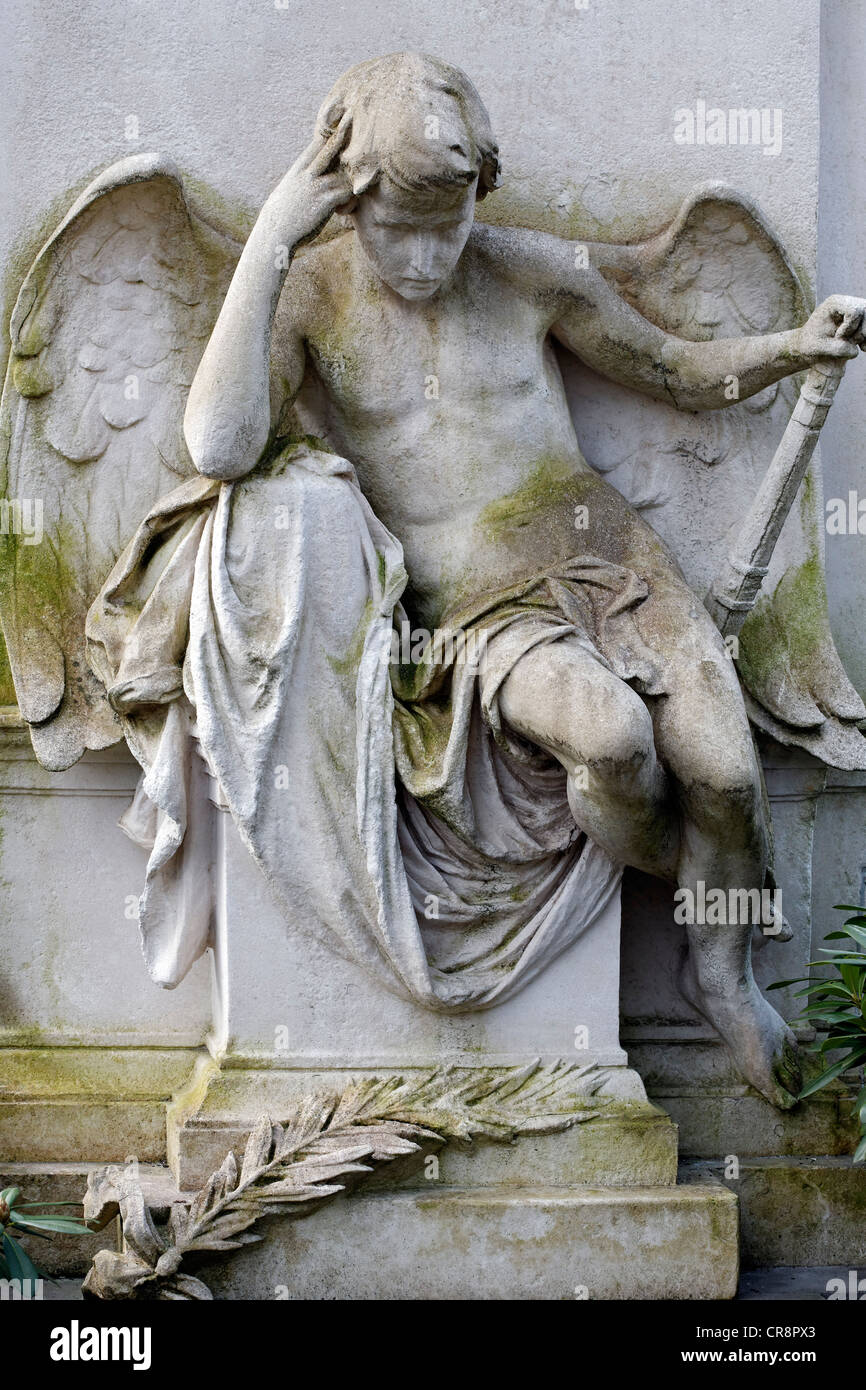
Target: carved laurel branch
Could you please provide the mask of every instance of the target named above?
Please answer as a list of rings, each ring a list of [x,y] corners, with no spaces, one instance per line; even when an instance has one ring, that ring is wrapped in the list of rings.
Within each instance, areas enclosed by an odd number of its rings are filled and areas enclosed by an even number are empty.
[[[85,1218],[98,1226],[121,1214],[125,1248],[123,1252],[99,1251],[83,1285],[86,1295],[103,1299],[205,1300],[213,1297],[204,1282],[180,1269],[187,1255],[233,1251],[263,1238],[250,1229],[264,1217],[280,1214],[302,1217],[391,1161],[457,1140],[514,1141],[520,1134],[557,1132],[598,1115],[606,1100],[595,1096],[605,1077],[598,1069],[559,1062],[544,1067],[537,1061],[521,1068],[437,1069],[419,1078],[370,1078],[351,1082],[340,1095],[317,1092],[303,1098],[285,1124],[276,1124],[264,1113],[249,1136],[240,1169],[232,1152],[192,1200],[172,1203],[168,1228],[158,1229],[136,1176],[115,1166],[102,1169],[90,1177],[84,1207]]]

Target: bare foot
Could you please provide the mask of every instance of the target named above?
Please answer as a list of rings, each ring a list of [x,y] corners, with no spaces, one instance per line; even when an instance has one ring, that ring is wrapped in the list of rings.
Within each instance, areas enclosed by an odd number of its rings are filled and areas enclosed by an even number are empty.
[[[790,1109],[796,1102],[802,1083],[799,1055],[796,1041],[789,1027],[763,996],[752,977],[738,980],[728,990],[702,988],[692,957],[688,954],[680,979],[680,987],[685,997],[712,1026],[726,1044],[738,1068],[747,1081],[778,1109]]]

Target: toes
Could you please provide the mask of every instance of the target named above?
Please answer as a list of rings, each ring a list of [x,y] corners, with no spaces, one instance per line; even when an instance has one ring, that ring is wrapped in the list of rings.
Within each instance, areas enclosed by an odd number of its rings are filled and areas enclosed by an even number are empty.
[[[773,1095],[767,1097],[780,1109],[788,1110],[797,1104],[802,1085],[802,1073],[798,1047],[791,1033],[784,1040],[782,1051],[773,1068],[773,1078],[776,1083],[772,1088]]]
[[[777,1079],[783,1087],[793,1095],[796,1100],[802,1088],[802,1071],[799,1054],[795,1043],[793,1041],[786,1046],[785,1051],[776,1072]]]
[[[791,1110],[797,1103],[797,1096],[792,1094],[781,1086],[773,1088],[772,1093],[765,1093],[767,1099],[778,1109],[784,1111]]]

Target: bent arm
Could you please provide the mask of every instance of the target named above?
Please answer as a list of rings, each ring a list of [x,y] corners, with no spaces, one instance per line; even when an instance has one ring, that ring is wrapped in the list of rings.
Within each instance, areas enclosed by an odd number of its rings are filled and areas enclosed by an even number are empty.
[[[300,334],[288,327],[288,349],[272,400],[270,361],[273,322],[285,278],[297,248],[316,235],[351,190],[343,169],[332,169],[350,132],[351,122],[347,112],[331,136],[316,136],[266,200],[239,261],[223,305],[191,386],[184,419],[184,433],[196,470],[208,477],[224,480],[241,477],[255,467],[268,443],[273,419],[300,388],[304,366],[304,349]]]
[[[196,469],[207,477],[225,480],[243,476],[255,466],[268,444],[272,422],[270,358],[273,322],[283,284],[295,247],[280,247],[280,213],[272,198],[264,205],[241,256],[221,310],[191,386],[184,418],[184,435]],[[298,362],[284,388],[286,398],[298,391],[303,371],[303,344],[298,340],[291,355]],[[285,399],[274,402],[277,415]]]
[[[679,410],[713,410],[731,404],[732,399],[746,399],[786,376],[810,366],[813,358],[803,350],[799,329],[758,336],[696,342],[672,336],[645,319],[609,286],[602,276],[592,268],[573,269],[565,259],[565,267],[571,284],[567,286],[562,312],[551,329],[554,336],[593,369],[611,379],[673,404]],[[736,378],[736,395],[730,394],[731,378]]]

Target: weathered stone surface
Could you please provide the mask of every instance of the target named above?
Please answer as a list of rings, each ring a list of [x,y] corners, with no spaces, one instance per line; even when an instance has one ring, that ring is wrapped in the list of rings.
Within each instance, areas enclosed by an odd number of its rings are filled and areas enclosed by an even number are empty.
[[[106,1068],[115,1049],[195,1047],[203,1042],[210,1016],[209,966],[204,961],[174,996],[141,989],[141,958],[136,909],[145,855],[116,828],[135,788],[139,769],[125,747],[93,752],[64,774],[50,773],[38,764],[23,728],[0,726],[0,880],[3,886],[0,919],[3,967],[0,973],[0,1047],[57,1050],[51,1071],[70,1073],[68,1048],[106,1048]],[[49,1060],[33,1057],[34,1087]],[[84,1053],[76,1054],[85,1074],[90,1069]],[[18,1063],[11,1059],[17,1075],[27,1056],[22,1052]]]
[[[363,1195],[342,1199],[302,1222],[272,1221],[263,1243],[223,1261],[209,1262],[205,1276],[216,1297],[267,1299],[567,1300],[572,1299],[729,1299],[735,1295],[738,1273],[736,1198],[718,1185],[688,1185],[682,1187],[620,1190],[612,1189],[461,1190]]]
[[[721,24],[690,15],[683,21],[688,60],[675,74],[651,59],[664,51],[664,26],[640,25],[638,0],[624,0],[616,14],[599,6],[543,19],[535,29],[519,5],[506,1],[492,26],[486,12],[459,11],[448,1],[425,29],[425,43],[457,58],[472,48],[480,87],[499,91],[495,125],[501,129],[503,147],[514,149],[512,184],[484,212],[495,223],[556,232],[574,241],[589,236],[626,246],[665,224],[697,180],[711,175],[758,197],[778,225],[808,292],[815,251],[814,205],[817,199],[819,97],[823,108],[821,134],[827,159],[824,183],[825,213],[836,210],[842,192],[858,189],[861,175],[854,156],[858,115],[835,74],[858,69],[857,42],[837,17],[823,29],[824,63],[834,79],[818,82],[819,5],[809,0],[792,29],[784,5],[768,0],[759,20],[745,4]],[[139,884],[124,892],[129,866],[139,853],[128,848],[115,857],[95,893],[87,876],[88,845],[109,843],[120,791],[129,781],[129,764],[98,756],[84,761],[66,783],[77,795],[78,818],[53,814],[65,786],[55,775],[41,783],[39,772],[16,783],[17,769],[1,791],[13,814],[8,814],[1,872],[11,887],[9,916],[0,926],[6,958],[14,963],[0,981],[0,1040],[34,1047],[32,1055],[15,1058],[16,1080],[13,1099],[4,1098],[6,1131],[18,1152],[71,1153],[76,1145],[96,1144],[96,1153],[114,1156],[130,1150],[155,1157],[162,1153],[157,1128],[169,1090],[184,1089],[185,1076],[163,1073],[151,1080],[91,1072],[87,1085],[63,1091],[61,1074],[45,1083],[35,1045],[81,1045],[183,1048],[201,1043],[209,1014],[207,970],[189,977],[178,996],[149,999],[136,985],[138,965],[134,923],[124,919],[119,936],[113,934],[119,906],[135,896]],[[302,950],[285,951],[259,899],[233,894],[232,854],[223,847],[218,863],[226,884],[217,954],[217,1008],[213,1048],[235,1079],[212,1087],[199,1106],[183,1111],[183,1100],[171,1110],[170,1139],[180,1154],[185,1144],[199,1144],[198,1168],[226,1135],[241,1136],[257,1095],[278,1096],[289,1072],[302,1084],[321,1068],[392,1065],[441,1060],[442,1054],[469,1062],[479,1051],[504,1063],[526,1059],[529,1052],[550,1056],[566,1054],[576,1029],[589,1024],[592,1058],[618,1067],[624,1093],[629,1081],[616,1029],[616,929],[612,919],[599,919],[595,941],[587,934],[572,950],[573,977],[556,961],[525,993],[525,1009],[510,1011],[512,1001],[482,1018],[465,1014],[454,1030],[442,1026],[438,1016],[422,1024],[388,994],[379,1007],[373,986],[336,962],[329,997],[326,970],[308,972]],[[591,365],[564,365],[567,391],[586,455],[632,503],[650,510],[650,521],[673,546],[695,592],[701,594],[718,558],[715,547],[770,454],[768,421],[778,422],[784,412],[781,398],[765,409],[736,408],[700,419],[687,413],[656,428],[653,403],[647,401],[639,423],[627,388],[603,384]],[[662,1021],[661,1036],[626,1039],[632,1066],[645,1067],[655,1093],[682,1124],[687,1152],[772,1154],[773,1149],[798,1153],[822,1148],[842,1154],[852,1131],[835,1097],[821,1097],[803,1110],[781,1119],[746,1089],[679,990],[677,934],[663,930],[664,951],[654,949],[662,941],[644,916],[638,924],[645,944],[636,952],[627,951],[629,1013],[641,1029]],[[27,262],[16,263],[40,239],[37,212],[59,197],[66,207],[69,179],[81,182],[131,149],[111,120],[92,111],[71,124],[68,147],[58,154],[56,137],[58,101],[81,104],[81,86],[70,67],[68,82],[57,84],[55,72],[83,51],[117,56],[119,47],[113,26],[83,11],[72,18],[62,46],[47,32],[38,74],[23,46],[30,40],[27,28],[14,2],[9,12],[10,51],[23,55],[20,66],[27,74],[30,117],[26,153],[10,156],[9,197],[0,216],[0,234],[7,243],[14,239],[16,255],[10,258],[10,279],[19,284]],[[357,56],[353,46],[363,38],[365,49],[416,45],[415,17],[399,14],[399,38],[393,36],[395,17],[361,0],[340,37],[346,51],[322,53],[320,32],[310,33],[305,18],[238,6],[224,25],[217,5],[211,61],[228,65],[240,31],[255,34],[262,57],[240,80],[257,101],[257,116],[272,130],[276,116],[287,130],[301,133],[324,85],[322,63],[326,62],[328,79]],[[247,160],[237,159],[233,141],[220,143],[232,156],[213,150],[189,116],[213,90],[209,64],[206,83],[193,62],[177,57],[189,80],[177,86],[177,68],[165,71],[157,64],[146,79],[139,74],[137,92],[146,92],[149,115],[141,124],[148,141],[177,155],[183,167],[201,171],[249,208],[257,206],[282,166],[266,141],[255,141]],[[758,71],[763,85],[785,91],[785,158],[768,160],[760,150],[676,146],[670,135],[671,111],[716,80],[721,62],[747,102]],[[572,1173],[607,1167],[612,1182],[670,1170],[672,1127],[644,1112],[619,1117],[622,1148],[602,1137],[603,1124],[567,1138],[563,1161]],[[776,816],[778,868],[787,906],[808,907],[811,813],[808,797],[779,790],[769,778]],[[820,488],[806,489],[780,546],[767,589],[774,587],[783,565],[796,564],[802,577],[820,577],[822,525]],[[860,888],[863,876],[856,848],[862,790],[836,796],[852,806],[844,818],[825,815],[826,874]],[[588,63],[580,81],[580,108],[597,110],[596,130],[575,119],[573,83],[552,81],[549,24],[555,25],[557,55],[577,57],[599,50],[618,52],[619,65]],[[759,952],[755,972],[761,986],[777,975],[796,974],[809,952],[807,913],[796,913],[792,942]],[[51,696],[58,680],[57,663],[45,657],[42,683],[21,681],[36,740],[45,751],[53,739]],[[861,230],[843,229],[825,265],[823,289],[859,288]],[[478,1155],[480,1180],[522,1182],[533,1166],[553,1177],[558,1159],[540,1140],[523,1167],[512,1162],[514,1154]],[[862,400],[854,408],[841,397],[833,491],[845,492],[851,482],[858,418],[862,426]],[[798,695],[810,699],[811,682],[821,683],[828,666],[819,644],[801,634],[789,649]],[[177,40],[187,33],[185,17],[165,14],[138,38],[156,54],[168,46],[182,55],[194,47]],[[16,363],[19,381],[30,391],[28,409],[39,418],[44,363],[34,362],[25,343]],[[63,549],[64,561],[100,546],[100,517],[114,524],[112,507],[88,498],[88,507],[69,506],[69,513],[96,517],[90,544]],[[300,60],[301,78],[287,95],[283,82],[262,83],[263,70],[284,71],[284,45],[268,41],[289,34],[292,57]],[[115,67],[104,61],[109,98],[103,109],[115,112],[128,103],[128,74],[119,60]],[[637,84],[632,111],[643,101],[640,143],[633,139],[633,120],[621,118],[638,67],[654,73],[650,91]],[[544,118],[550,146],[542,150],[525,117],[542,86],[548,95]],[[471,1184],[472,1155],[442,1155],[447,1182],[460,1187]],[[834,545],[833,572],[855,593],[854,567],[849,562],[855,538]],[[844,643],[850,651],[859,641],[856,604],[838,606]],[[64,466],[70,483],[88,471],[60,449],[48,479],[52,491]],[[739,1051],[739,1064],[767,1092],[767,1068],[757,1065],[752,1047]],[[762,295],[735,294],[752,334],[762,330],[755,316]],[[71,863],[57,873],[39,872],[61,840]],[[374,503],[381,512],[406,490],[389,479]],[[504,41],[523,36],[519,71],[502,54]],[[252,924],[264,926],[254,943],[272,967],[270,979],[258,960],[250,966]],[[215,102],[207,130],[227,132],[231,120]],[[837,892],[821,881],[815,892],[820,905],[854,893]],[[708,319],[702,303],[698,337],[718,331],[721,319]],[[67,656],[64,676],[69,685],[82,678],[83,667]],[[717,1016],[716,1025],[736,1044],[739,1022]],[[94,722],[97,742],[114,721],[103,707]],[[69,726],[56,745],[59,760],[72,756]],[[116,430],[118,414],[109,407],[111,445],[130,436]],[[345,335],[337,347],[341,373],[352,357]],[[196,950],[207,940],[208,913],[201,910]],[[206,473],[212,438],[193,454]],[[362,236],[366,203],[348,210]],[[590,172],[572,177],[565,165],[577,157]],[[811,581],[793,590],[810,603],[817,591]],[[72,410],[61,424],[77,431],[79,412]],[[838,672],[831,682],[830,705],[843,687]],[[46,595],[41,590],[30,612],[44,613]],[[289,931],[296,933],[302,913],[289,914]],[[727,518],[714,537],[709,518]],[[835,219],[827,214],[822,219],[825,240]],[[646,466],[659,453],[664,473]],[[466,359],[476,367],[484,341]],[[238,206],[231,216],[237,228],[245,220]],[[730,421],[737,421],[735,447],[727,431]],[[367,195],[358,181],[352,181],[351,194]],[[254,399],[241,380],[244,406]],[[72,312],[69,322],[88,317],[83,309]],[[784,317],[772,326],[788,330],[791,321]],[[829,641],[823,612],[817,627]],[[215,195],[203,189],[204,200],[213,208]],[[818,701],[825,712],[828,703],[826,687]],[[33,920],[34,932],[22,932],[22,924]],[[329,314],[328,329],[343,327]],[[338,585],[342,600],[352,587]],[[691,995],[700,1010],[701,990]],[[135,136],[131,152],[144,148]],[[852,704],[842,714],[850,725]],[[65,667],[61,658],[59,682],[62,687]],[[696,942],[698,958],[708,944]],[[813,733],[794,735],[808,743]],[[647,1145],[641,1169],[640,1143]],[[22,236],[18,218],[28,222]],[[178,435],[177,411],[171,429]]]
[[[83,1153],[92,1162],[122,1161],[131,1155],[146,1163],[164,1160],[166,1151],[166,1102],[188,1081],[199,1053],[188,1048],[134,1049],[40,1047],[0,1049],[0,1154],[5,1162],[79,1162]]]
[[[653,1098],[678,1123],[681,1157],[720,1158],[732,1153],[743,1158],[785,1155],[803,1156],[821,1154],[837,1156],[851,1155],[856,1145],[858,1131],[852,1112],[853,1095],[840,1090],[816,1095],[793,1111],[780,1115],[761,1098],[748,1094],[732,1095],[721,1090],[709,1091],[654,1092]]]
[[[726,1178],[722,1164],[689,1163],[686,1170],[701,1180],[709,1173],[721,1179],[740,1201],[741,1258],[744,1267],[843,1265],[856,1268],[866,1263],[866,1169],[843,1158],[817,1157],[773,1157],[741,1160],[738,1179]]]

